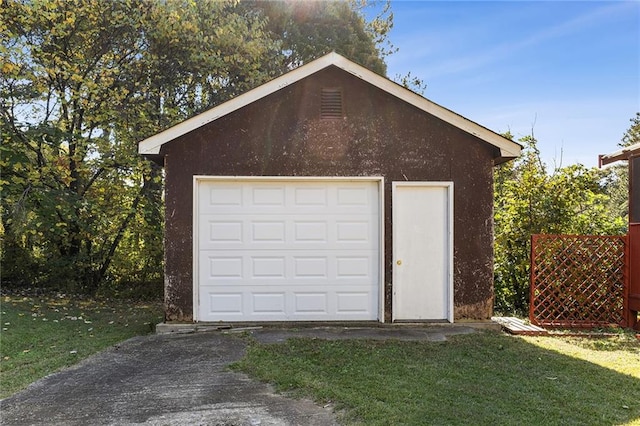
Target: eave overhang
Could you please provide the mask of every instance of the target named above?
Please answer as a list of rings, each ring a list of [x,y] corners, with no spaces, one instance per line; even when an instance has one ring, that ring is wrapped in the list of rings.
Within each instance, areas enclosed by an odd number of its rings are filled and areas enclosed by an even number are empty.
[[[633,156],[640,155],[640,142],[623,148],[619,150],[609,154],[599,155],[599,166],[601,167],[608,164],[623,160],[627,160]]]

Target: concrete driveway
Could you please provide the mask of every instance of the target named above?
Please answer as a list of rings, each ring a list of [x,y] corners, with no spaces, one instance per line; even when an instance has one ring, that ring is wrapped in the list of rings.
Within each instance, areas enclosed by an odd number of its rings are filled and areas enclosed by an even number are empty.
[[[260,425],[337,425],[336,418],[330,407],[323,408],[307,400],[290,399],[276,394],[270,386],[251,380],[243,374],[228,371],[227,366],[243,356],[247,343],[232,332],[217,332],[153,335],[133,338],[85,360],[76,366],[44,378],[23,391],[0,402],[1,424],[6,425],[51,424],[66,425],[130,425],[137,424],[160,425],[220,425],[229,426]],[[470,327],[450,327],[400,328],[398,329],[376,328],[349,329],[333,327],[294,330],[272,329],[257,329],[248,331],[258,340],[264,342],[280,342],[293,335],[333,339],[362,338],[442,341],[447,335],[473,332]]]

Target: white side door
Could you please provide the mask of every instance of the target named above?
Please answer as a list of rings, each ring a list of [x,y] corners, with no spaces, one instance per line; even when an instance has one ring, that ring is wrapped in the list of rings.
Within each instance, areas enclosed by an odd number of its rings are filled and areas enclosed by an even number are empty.
[[[392,182],[393,224],[392,228],[393,240],[393,291],[392,316],[394,321],[446,321],[453,322],[453,182]]]

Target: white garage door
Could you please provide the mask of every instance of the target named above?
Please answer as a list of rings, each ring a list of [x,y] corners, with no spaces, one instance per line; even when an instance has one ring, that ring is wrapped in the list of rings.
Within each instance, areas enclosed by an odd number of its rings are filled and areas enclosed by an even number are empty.
[[[196,180],[196,215],[194,223],[197,256],[196,297],[198,321],[373,320],[378,319],[379,279],[379,181],[364,180],[282,180],[246,179],[228,180],[201,178]]]

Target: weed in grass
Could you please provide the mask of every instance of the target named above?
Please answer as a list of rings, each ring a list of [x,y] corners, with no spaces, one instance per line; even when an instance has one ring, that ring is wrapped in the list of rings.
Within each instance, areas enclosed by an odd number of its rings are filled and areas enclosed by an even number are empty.
[[[539,424],[543,425],[564,424],[586,425],[621,424],[640,421],[640,364],[637,357],[640,350],[640,344],[629,342],[634,348],[619,351],[587,349],[569,340],[556,347],[549,346],[565,338],[540,341],[487,332],[451,337],[447,342],[357,341],[329,341],[309,339],[293,339],[281,344],[251,344],[246,357],[232,367],[260,379],[274,383],[279,390],[312,397],[322,404],[331,402],[344,413],[344,420],[349,424],[383,425],[460,424],[489,425]],[[596,364],[589,359],[603,353],[620,355],[616,364],[634,364],[622,374],[610,366]]]
[[[25,387],[30,383],[55,371],[74,364],[80,360],[118,342],[134,336],[151,332],[155,324],[161,320],[161,307],[159,303],[137,304],[121,301],[97,301],[89,299],[73,299],[63,295],[44,295],[36,297],[6,295],[1,298],[1,316],[2,332],[0,336],[0,398],[5,397]]]

